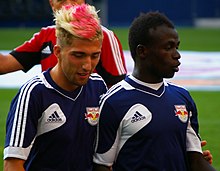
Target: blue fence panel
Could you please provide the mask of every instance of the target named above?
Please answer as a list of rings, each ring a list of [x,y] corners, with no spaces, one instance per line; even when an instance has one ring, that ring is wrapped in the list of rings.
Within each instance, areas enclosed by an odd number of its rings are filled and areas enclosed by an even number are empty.
[[[0,3],[0,21],[1,19],[0,25],[1,27],[16,26],[41,26],[48,25],[52,24],[52,17],[53,19],[52,11],[49,4],[49,1],[45,0],[6,0],[1,0]]]
[[[220,0],[210,0],[206,1],[205,0],[201,1],[198,1],[196,6],[197,16],[195,17],[202,18],[220,18]]]
[[[152,1],[146,0],[136,0],[138,1],[130,0],[123,1],[115,0],[109,0],[108,3],[108,17],[109,25],[113,26],[118,25],[126,25],[124,26],[130,25],[131,21],[142,12],[154,11],[157,10],[164,13],[176,24],[192,25],[193,17],[192,13],[193,9],[193,4],[191,0],[171,0],[167,1],[161,0],[156,0]]]
[[[155,0],[115,0],[87,0],[87,2],[96,5],[101,4],[101,13],[102,15],[104,10],[104,18],[109,26],[129,26],[133,19],[138,16],[142,12],[154,11],[157,10],[164,13],[173,21],[175,25],[182,26],[192,26],[196,18],[220,18],[220,0]],[[49,25],[53,24],[52,19],[53,21],[52,11],[49,4],[49,0],[0,0],[0,27],[17,26],[42,26]]]

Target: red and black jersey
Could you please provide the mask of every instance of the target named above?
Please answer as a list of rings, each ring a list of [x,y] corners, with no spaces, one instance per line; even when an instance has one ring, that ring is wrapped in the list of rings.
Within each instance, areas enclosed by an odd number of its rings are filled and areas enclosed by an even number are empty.
[[[41,64],[42,68],[42,72],[49,68],[54,66],[57,62],[57,58],[53,53],[53,48],[56,43],[55,30],[55,26],[47,26],[49,27],[44,27],[37,33],[35,33],[31,39],[20,46],[14,49],[10,54],[14,56],[21,64],[24,68],[25,73],[36,64]],[[102,26],[104,37],[102,46],[102,50],[99,63],[94,71],[100,74],[105,81],[107,85],[112,85],[123,79],[125,77],[126,73],[125,61],[121,43],[120,42],[115,34],[110,30]]]

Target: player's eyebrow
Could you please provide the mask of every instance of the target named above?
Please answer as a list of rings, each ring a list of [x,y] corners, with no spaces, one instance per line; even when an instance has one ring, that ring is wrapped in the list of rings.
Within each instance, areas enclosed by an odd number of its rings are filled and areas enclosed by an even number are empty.
[[[170,40],[166,43],[172,46],[179,46],[180,42],[181,41],[178,41]]]

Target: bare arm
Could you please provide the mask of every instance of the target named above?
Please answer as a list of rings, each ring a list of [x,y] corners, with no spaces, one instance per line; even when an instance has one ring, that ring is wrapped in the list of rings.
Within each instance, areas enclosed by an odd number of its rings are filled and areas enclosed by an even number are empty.
[[[25,161],[21,159],[13,158],[8,158],[4,160],[4,171],[25,171],[24,167],[23,166]]]
[[[4,74],[20,70],[24,69],[23,68],[23,66],[10,54],[4,55],[0,53],[0,74]]]
[[[195,152],[189,152],[187,153],[189,162],[190,170],[193,171],[217,171],[207,162],[209,161],[206,161],[201,153]]]
[[[94,163],[94,166],[93,171],[112,171],[111,167],[106,166],[97,164]]]

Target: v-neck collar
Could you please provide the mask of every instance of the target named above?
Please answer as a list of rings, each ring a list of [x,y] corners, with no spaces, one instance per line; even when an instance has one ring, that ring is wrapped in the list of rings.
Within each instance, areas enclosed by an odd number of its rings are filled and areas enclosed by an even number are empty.
[[[50,72],[51,68],[49,69],[43,73],[44,76],[46,80],[49,84],[52,87],[49,87],[54,89],[59,93],[75,101],[82,91],[83,90],[83,86],[79,87],[73,91],[67,91],[58,86],[53,80],[50,74]]]

